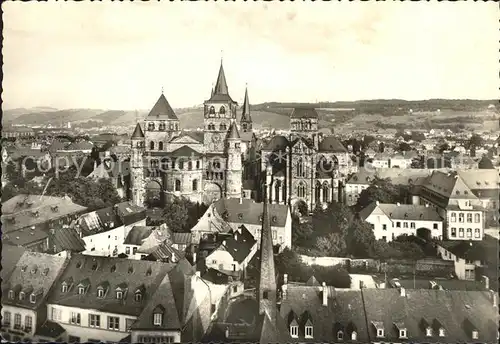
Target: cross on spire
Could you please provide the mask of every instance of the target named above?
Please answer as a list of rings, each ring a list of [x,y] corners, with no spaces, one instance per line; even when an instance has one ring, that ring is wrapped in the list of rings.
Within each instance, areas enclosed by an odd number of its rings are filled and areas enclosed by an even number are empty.
[[[162,85],[161,89],[161,93],[164,94],[164,88]]]

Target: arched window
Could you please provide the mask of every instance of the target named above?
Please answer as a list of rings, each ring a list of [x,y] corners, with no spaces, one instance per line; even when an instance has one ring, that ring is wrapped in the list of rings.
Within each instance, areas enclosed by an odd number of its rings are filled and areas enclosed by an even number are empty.
[[[155,149],[155,145],[154,141],[151,141],[150,144],[150,150],[154,150]]]
[[[342,341],[344,336],[342,331],[340,329],[337,333],[337,340]]]
[[[221,115],[225,114],[226,112],[225,107],[223,106],[221,106],[219,112]]]
[[[155,129],[155,125],[154,122],[149,122],[148,125],[148,129],[149,131],[153,131]]]
[[[181,158],[180,158],[178,163],[180,171],[181,170],[185,169],[184,168],[184,160]]]
[[[321,187],[322,187],[320,182],[318,181],[315,186],[315,197],[316,203],[320,203],[321,201]]]
[[[325,203],[329,201],[329,185],[325,182],[323,185],[323,202],[325,202]]]
[[[247,129],[247,124],[246,123],[242,123],[242,129],[245,130]]]
[[[196,162],[196,169],[200,169],[200,162],[198,159]]]
[[[192,162],[190,159],[188,162],[188,170],[192,170]]]
[[[196,179],[195,178],[192,182],[192,189],[193,191],[197,191],[198,189],[198,180]]]
[[[297,177],[305,177],[305,173],[303,160],[300,157],[298,161],[297,160],[296,171]]]
[[[226,125],[227,124],[223,123],[221,124],[220,125],[220,130],[223,131],[227,129]]]
[[[165,131],[166,127],[166,125],[165,121],[161,121],[159,125],[159,130],[161,131]]]
[[[158,146],[158,150],[163,150],[163,141],[160,141]]]
[[[176,179],[175,182],[175,191],[180,191],[181,189],[181,181],[178,179]]]
[[[214,113],[215,115],[215,107],[213,106],[211,106],[209,110],[209,114],[213,115]]]
[[[304,183],[300,182],[297,187],[297,196],[300,197],[305,197],[306,189]]]

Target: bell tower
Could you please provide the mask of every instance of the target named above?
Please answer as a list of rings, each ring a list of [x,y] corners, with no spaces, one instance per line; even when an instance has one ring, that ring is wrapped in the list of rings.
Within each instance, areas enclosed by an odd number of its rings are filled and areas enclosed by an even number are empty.
[[[211,94],[210,99],[204,102],[204,144],[208,152],[223,154],[225,149],[225,139],[228,131],[231,124],[232,120],[236,119],[236,115],[237,103],[229,96],[228,88],[222,61],[222,59],[216,83]]]
[[[235,121],[232,121],[229,130],[226,141],[227,153],[226,180],[226,198],[242,198],[242,166],[241,145],[241,141],[237,126]]]

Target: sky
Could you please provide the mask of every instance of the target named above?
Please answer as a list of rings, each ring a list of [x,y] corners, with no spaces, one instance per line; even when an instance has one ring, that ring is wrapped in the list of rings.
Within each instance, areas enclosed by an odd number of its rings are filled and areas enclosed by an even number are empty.
[[[127,2],[46,2],[4,2],[3,93],[4,108],[48,106],[58,108],[147,109],[152,107],[163,90],[173,108],[198,105],[208,98],[222,59],[231,97],[241,104],[247,84],[251,103],[270,101],[314,102],[319,101],[347,101],[363,99],[397,98],[412,100],[436,98],[498,99],[499,76],[498,27],[499,9],[496,3],[458,2],[454,3],[348,2],[258,2],[155,2],[149,3]]]

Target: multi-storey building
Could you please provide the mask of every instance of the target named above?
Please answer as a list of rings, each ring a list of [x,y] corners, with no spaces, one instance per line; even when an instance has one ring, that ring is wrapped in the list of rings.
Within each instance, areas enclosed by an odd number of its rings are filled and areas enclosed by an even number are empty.
[[[223,67],[221,63],[216,84],[209,99],[204,102],[203,132],[182,132],[178,117],[163,94],[160,97],[144,121],[144,132],[138,123],[132,136],[131,179],[132,199],[137,205],[142,205],[146,199],[158,197],[161,202],[175,196],[183,196],[195,202],[209,203],[221,197],[241,197],[241,189],[243,174],[242,156],[247,154],[254,139],[247,91],[246,91],[240,122],[240,130],[238,130],[237,119],[237,103],[230,97]]]

